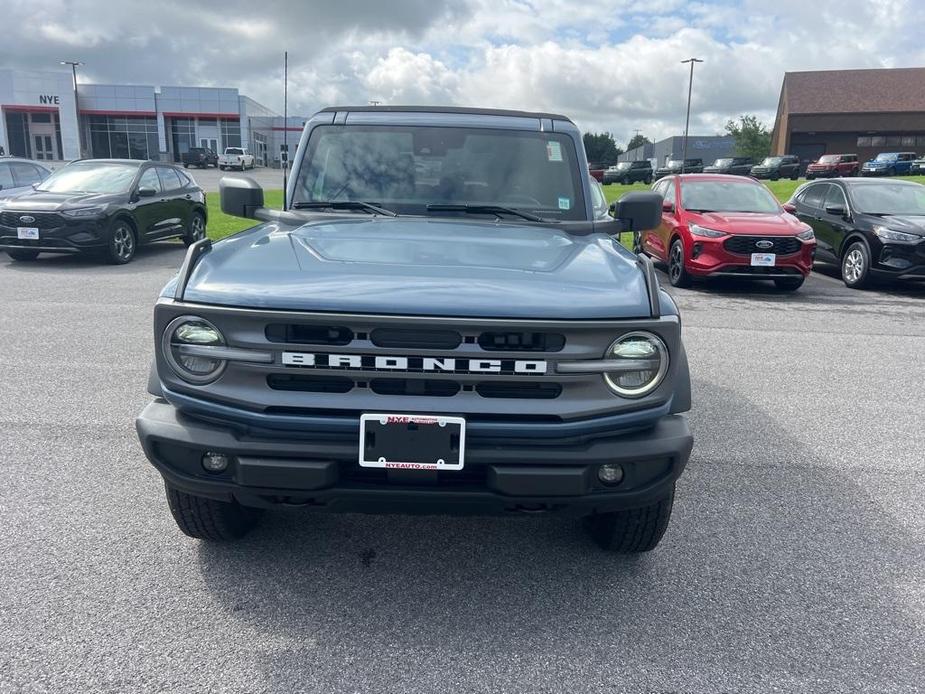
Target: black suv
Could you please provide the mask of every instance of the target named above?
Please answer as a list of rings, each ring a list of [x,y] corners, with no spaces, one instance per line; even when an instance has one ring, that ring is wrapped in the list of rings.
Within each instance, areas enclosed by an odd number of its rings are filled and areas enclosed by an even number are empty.
[[[794,155],[784,155],[782,156],[771,156],[767,157],[759,164],[752,167],[750,172],[753,177],[760,179],[778,180],[782,178],[788,178],[792,180],[798,180],[800,172],[800,161],[798,157]]]
[[[184,168],[188,168],[194,166],[201,168],[207,168],[210,166],[218,167],[218,156],[212,149],[195,147],[189,149],[187,152],[182,154],[181,159]]]
[[[653,170],[651,164],[648,160],[640,160],[642,161],[622,162],[610,167],[604,172],[603,181],[604,184],[620,183],[624,185],[635,182],[643,182],[648,185],[653,181]]]
[[[730,158],[722,158],[716,159],[712,165],[708,166],[703,169],[704,173],[735,175],[749,175],[754,164],[753,160],[749,157],[734,157]]]
[[[175,166],[148,161],[103,159],[76,161],[56,171],[33,190],[10,200],[0,207],[0,248],[17,261],[34,261],[40,253],[65,253],[102,252],[110,263],[123,264],[132,260],[139,244],[179,237],[188,245],[205,237],[207,213],[204,193],[188,174]]]
[[[669,175],[684,173],[704,173],[704,168],[702,159],[696,158],[692,158],[684,160],[669,160],[666,165],[657,169],[654,176],[656,180]]]

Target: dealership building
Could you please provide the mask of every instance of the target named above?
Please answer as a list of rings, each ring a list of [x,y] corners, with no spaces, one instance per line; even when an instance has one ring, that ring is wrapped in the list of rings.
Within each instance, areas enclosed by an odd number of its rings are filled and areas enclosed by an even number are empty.
[[[627,161],[650,160],[654,167],[663,166],[668,160],[679,160],[683,158],[684,146],[684,136],[672,136],[654,143],[648,143],[619,155],[618,161]],[[697,158],[702,159],[705,165],[712,164],[716,159],[734,156],[735,144],[734,139],[729,136],[697,136],[689,135],[687,145],[687,158]]]
[[[910,151],[925,152],[925,68],[875,69],[789,72],[784,75],[772,138],[771,154],[795,154],[804,162],[812,161],[827,153],[856,153],[862,162],[884,152]]]
[[[208,147],[220,153],[225,147],[244,147],[254,154],[259,166],[278,166],[285,155],[285,139],[294,150],[304,118],[291,118],[286,122],[274,111],[239,93],[236,88],[82,84],[77,87],[76,105],[71,71],[28,71],[0,69],[0,145],[6,154],[40,160],[68,160],[85,157],[149,159],[177,162],[190,147]]]

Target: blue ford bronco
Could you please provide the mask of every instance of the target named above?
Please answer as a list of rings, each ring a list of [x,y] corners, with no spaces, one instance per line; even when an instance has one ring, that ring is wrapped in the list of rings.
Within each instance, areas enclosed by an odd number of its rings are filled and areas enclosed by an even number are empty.
[[[324,109],[305,123],[282,210],[265,209],[262,188],[243,174],[221,180],[223,211],[262,223],[214,244],[207,239],[192,244],[177,276],[164,287],[153,312],[156,354],[147,389],[155,397],[135,422],[144,452],[164,478],[169,508],[181,530],[191,537],[214,541],[234,539],[250,530],[267,507],[296,505],[319,511],[506,514],[549,512],[581,517],[600,546],[621,553],[654,549],[669,523],[675,486],[693,447],[687,417],[691,402],[689,374],[677,306],[659,286],[651,262],[624,249],[618,234],[656,226],[662,201],[655,193],[631,192],[608,209],[588,172],[580,131],[568,118],[555,114],[434,107],[348,107]]]

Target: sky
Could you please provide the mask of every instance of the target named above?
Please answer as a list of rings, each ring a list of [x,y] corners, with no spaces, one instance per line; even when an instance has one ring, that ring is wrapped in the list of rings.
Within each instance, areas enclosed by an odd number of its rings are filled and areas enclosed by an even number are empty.
[[[0,0],[0,14],[7,29],[0,44],[0,67],[60,70],[59,60],[82,60],[80,82],[230,87],[282,112],[282,52],[290,51],[289,113],[308,115],[327,105],[363,105],[372,99],[387,104],[458,105],[557,112],[569,116],[585,131],[613,133],[618,143],[625,143],[637,128],[654,140],[683,132],[689,69],[679,61],[694,56],[706,61],[696,66],[693,86],[691,134],[720,134],[727,119],[751,112],[772,125],[784,71],[925,65],[925,17],[919,0],[746,0],[740,2],[663,0],[566,0],[550,2],[519,0],[339,0],[278,2],[274,0]]]

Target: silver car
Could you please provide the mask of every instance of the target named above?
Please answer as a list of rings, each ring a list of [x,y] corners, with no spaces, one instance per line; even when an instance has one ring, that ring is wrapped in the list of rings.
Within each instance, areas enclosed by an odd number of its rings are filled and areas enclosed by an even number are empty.
[[[41,164],[27,159],[8,157],[1,157],[0,162],[0,204],[13,197],[31,190],[33,185],[42,181],[50,175],[51,171]]]

